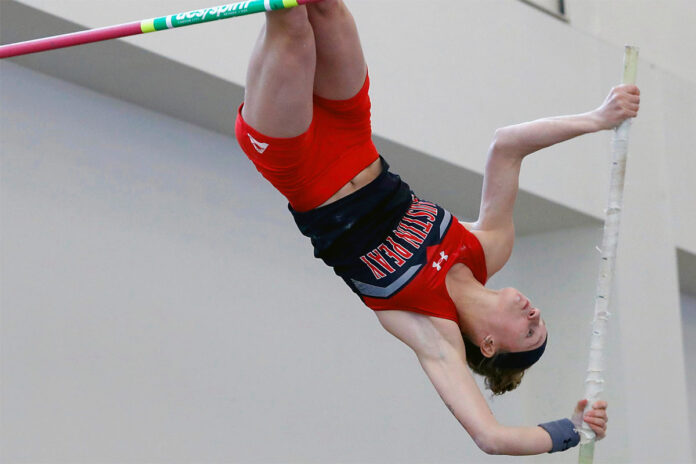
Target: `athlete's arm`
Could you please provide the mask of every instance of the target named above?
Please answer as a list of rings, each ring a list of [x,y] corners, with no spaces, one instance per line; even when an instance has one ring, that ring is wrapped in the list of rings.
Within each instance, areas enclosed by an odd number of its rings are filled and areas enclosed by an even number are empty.
[[[377,315],[385,329],[408,345],[413,349],[426,373],[444,402],[482,451],[488,454],[529,455],[546,453],[552,449],[552,442],[549,434],[539,427],[507,427],[499,424],[493,415],[466,364],[465,350],[459,327],[452,321],[422,315],[403,311],[377,311]]]
[[[612,89],[610,93],[602,105],[595,110],[587,113],[569,116],[552,117],[502,128],[496,131],[494,143],[497,152],[515,158],[523,158],[528,155],[542,149],[585,134],[614,128],[626,119],[637,116],[640,103],[640,91],[636,85],[622,85]]]
[[[459,349],[444,342],[437,352],[417,353],[420,363],[443,401],[453,414],[474,440],[481,450],[488,454],[497,455],[535,455],[549,452],[552,447],[552,441],[548,433],[538,426],[526,427],[510,427],[501,425],[494,417],[467,366],[466,361]]]
[[[502,128],[497,130],[489,150],[484,175],[484,182],[479,217],[477,222],[470,225],[482,244],[490,277],[508,261],[512,250],[514,239],[513,210],[519,187],[519,176],[523,159],[530,154],[542,149],[584,134],[614,128],[624,120],[636,116],[639,110],[640,92],[635,85],[622,85],[613,89],[603,104],[597,109],[591,112],[577,115],[548,118]]]

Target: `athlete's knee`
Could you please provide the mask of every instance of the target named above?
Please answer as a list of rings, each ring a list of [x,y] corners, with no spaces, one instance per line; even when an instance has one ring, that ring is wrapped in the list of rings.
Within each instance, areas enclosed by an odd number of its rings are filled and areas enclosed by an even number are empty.
[[[343,2],[343,0],[322,0],[321,2],[309,4],[308,7],[311,16],[316,17],[317,15],[325,17],[329,17],[343,14],[347,12],[347,8]]]
[[[301,6],[293,8],[285,9],[268,12],[266,14],[266,37],[272,39],[278,39],[287,38],[293,40],[301,40],[309,38],[313,35],[312,27],[309,21],[307,10],[305,6]]]

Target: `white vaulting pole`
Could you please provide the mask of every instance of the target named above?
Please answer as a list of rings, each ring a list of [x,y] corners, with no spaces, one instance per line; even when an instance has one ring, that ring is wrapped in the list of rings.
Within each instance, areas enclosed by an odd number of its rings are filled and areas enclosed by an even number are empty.
[[[604,348],[608,318],[610,314],[608,310],[616,259],[621,212],[623,205],[623,192],[628,150],[628,144],[631,119],[627,119],[615,130],[612,142],[612,159],[610,189],[601,250],[601,260],[591,337],[589,364],[585,384],[585,396],[588,400],[586,412],[590,410],[593,403],[597,401],[604,388]],[[580,429],[581,441],[579,456],[579,464],[592,464],[594,455],[595,434],[585,422]],[[637,71],[638,47],[626,46],[624,60],[623,84],[635,84]]]

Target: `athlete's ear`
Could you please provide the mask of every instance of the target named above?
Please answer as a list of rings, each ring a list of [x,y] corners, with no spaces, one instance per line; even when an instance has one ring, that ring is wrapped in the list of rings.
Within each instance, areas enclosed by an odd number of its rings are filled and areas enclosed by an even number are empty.
[[[494,356],[496,351],[494,341],[491,335],[488,335],[483,341],[480,348],[481,352],[486,358],[490,358]]]

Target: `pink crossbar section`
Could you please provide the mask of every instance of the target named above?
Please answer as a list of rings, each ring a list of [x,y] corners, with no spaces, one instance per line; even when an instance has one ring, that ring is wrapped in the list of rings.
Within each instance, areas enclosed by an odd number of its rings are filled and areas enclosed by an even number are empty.
[[[0,58],[4,58],[66,47],[136,35],[142,33],[141,26],[141,21],[89,30],[55,36],[28,41],[15,44],[0,46]]]
[[[140,34],[142,33],[141,26],[141,21],[77,32],[44,38],[13,44],[0,45],[0,59],[21,55],[68,47]],[[322,2],[324,0],[298,0],[299,5]]]

